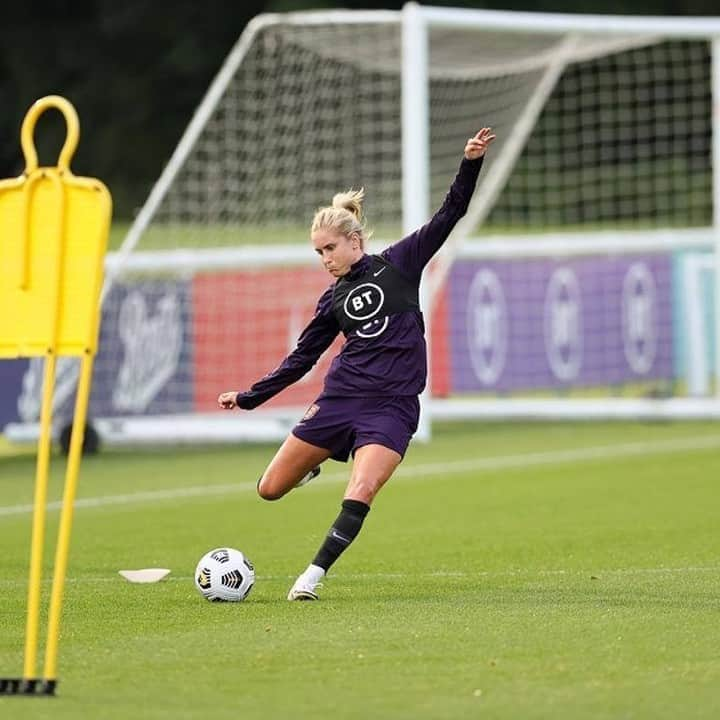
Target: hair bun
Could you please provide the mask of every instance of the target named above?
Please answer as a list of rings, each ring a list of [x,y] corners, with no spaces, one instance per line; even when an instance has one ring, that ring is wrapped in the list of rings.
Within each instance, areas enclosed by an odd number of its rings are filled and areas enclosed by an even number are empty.
[[[347,210],[360,220],[362,213],[362,206],[364,198],[364,187],[357,190],[351,189],[345,192],[336,194],[333,198],[332,203],[332,207]]]

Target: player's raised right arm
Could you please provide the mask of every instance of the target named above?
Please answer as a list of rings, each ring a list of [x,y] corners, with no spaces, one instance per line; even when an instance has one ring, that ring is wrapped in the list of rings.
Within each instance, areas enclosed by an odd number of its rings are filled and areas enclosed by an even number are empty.
[[[490,128],[484,127],[467,140],[459,170],[442,205],[427,223],[381,253],[385,258],[400,268],[409,276],[418,280],[422,271],[434,254],[438,251],[460,219],[467,211],[486,152],[496,137]]]

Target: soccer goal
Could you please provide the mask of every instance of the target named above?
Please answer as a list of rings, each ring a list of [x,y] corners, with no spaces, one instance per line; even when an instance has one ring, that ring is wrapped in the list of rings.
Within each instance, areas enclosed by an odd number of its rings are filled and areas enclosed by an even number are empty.
[[[720,138],[717,108],[720,101],[720,19],[537,14],[422,7],[409,2],[402,11],[332,11],[257,16],[245,29],[206,94],[118,252],[109,259],[103,324],[91,410],[100,434],[111,441],[188,442],[282,437],[316,395],[336,344],[307,377],[252,413],[220,413],[214,405],[219,391],[246,387],[269,371],[290,351],[328,280],[309,247],[308,228],[314,210],[344,188],[364,186],[374,252],[426,221],[453,180],[465,139],[483,125],[491,125],[498,137],[486,160],[471,208],[430,270],[423,291],[430,346],[431,380],[423,405],[425,435],[433,418],[720,418],[720,294],[716,290],[720,267]],[[21,407],[32,408],[33,367],[25,379]]]

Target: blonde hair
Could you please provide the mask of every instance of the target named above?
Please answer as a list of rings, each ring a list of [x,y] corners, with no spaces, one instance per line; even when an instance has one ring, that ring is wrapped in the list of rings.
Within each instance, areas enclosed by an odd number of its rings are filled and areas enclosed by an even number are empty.
[[[319,208],[316,212],[311,225],[311,235],[320,229],[330,230],[348,237],[353,233],[357,233],[360,239],[360,246],[362,250],[370,235],[366,229],[362,212],[362,206],[365,193],[363,188],[356,190],[351,189],[345,192],[334,195],[331,206]]]

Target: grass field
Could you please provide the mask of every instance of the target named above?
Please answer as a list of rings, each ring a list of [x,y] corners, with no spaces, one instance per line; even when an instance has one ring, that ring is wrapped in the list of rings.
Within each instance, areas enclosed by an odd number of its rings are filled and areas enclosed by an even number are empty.
[[[146,718],[369,718],[676,719],[720,717],[720,550],[718,546],[718,485],[720,481],[720,424],[441,425],[432,444],[412,447],[400,472],[379,497],[357,542],[330,572],[319,603],[288,603],[284,597],[296,574],[307,564],[338,509],[347,468],[331,463],[317,480],[278,503],[264,503],[254,494],[254,483],[274,447],[191,449],[152,453],[107,452],[84,461],[60,645],[60,682],[58,698],[0,698],[0,718]],[[21,670],[33,462],[27,455],[0,456],[0,675],[17,676]],[[206,550],[222,544],[240,548],[254,561],[259,578],[247,602],[211,605],[193,587],[194,564]],[[129,585],[117,575],[118,568],[171,567],[171,577],[157,585]],[[52,499],[59,497],[61,461],[55,458]]]

